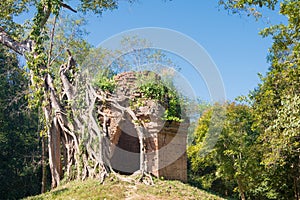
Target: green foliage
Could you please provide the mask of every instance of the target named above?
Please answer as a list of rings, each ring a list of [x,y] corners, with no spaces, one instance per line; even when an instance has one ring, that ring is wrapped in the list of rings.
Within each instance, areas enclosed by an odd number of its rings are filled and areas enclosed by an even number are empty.
[[[143,95],[144,97],[157,100],[161,104],[166,106],[163,118],[163,120],[170,121],[175,121],[180,122],[182,121],[181,116],[182,112],[181,111],[180,98],[178,94],[174,88],[167,87],[162,81],[157,80],[152,82],[147,82],[139,86],[139,90]]]
[[[252,191],[256,194],[265,194],[265,198],[284,199],[300,199],[300,175],[299,168],[300,164],[299,139],[299,122],[300,66],[300,2],[299,0],[289,0],[279,1],[259,0],[255,1],[241,0],[235,1],[227,0],[219,2],[227,8],[237,13],[244,10],[249,14],[255,14],[259,7],[265,7],[273,10],[279,8],[279,13],[287,18],[287,23],[274,25],[264,29],[259,33],[264,37],[272,37],[273,43],[268,56],[268,60],[270,64],[269,72],[265,76],[261,76],[262,83],[250,94],[250,100],[253,110],[255,121],[252,127],[259,131],[260,135],[257,139],[257,154],[262,157],[261,164],[263,164],[257,188]]]
[[[18,199],[28,195],[39,194],[41,186],[40,183],[41,178],[40,153],[38,136],[37,123],[38,122],[36,110],[31,110],[31,113],[28,113],[25,95],[28,91],[28,81],[24,75],[24,70],[19,67],[18,61],[16,55],[11,53],[6,49],[0,46],[0,132],[0,195],[2,199]]]
[[[278,0],[231,0],[223,1],[223,0],[218,2],[221,4],[224,4],[228,6],[228,8],[232,9],[233,8],[237,8],[239,9],[244,8],[248,6],[252,6],[267,7],[271,9],[274,9],[276,4],[278,3]]]
[[[239,105],[232,103],[223,105],[226,110],[226,117],[223,124],[215,124],[211,123],[212,117],[212,113],[218,111],[213,107],[219,107],[219,105],[215,105],[207,110],[198,121],[198,125],[195,130],[194,135],[194,140],[188,148],[188,154],[190,169],[190,178],[193,183],[207,189],[216,189],[223,195],[229,195],[236,196],[237,193],[244,196],[247,192],[249,196],[254,188],[256,187],[253,177],[258,173],[259,157],[256,157],[255,150],[255,141],[259,134],[251,129],[254,122],[253,113],[252,109],[245,105]],[[210,134],[210,129],[215,128],[216,125],[221,126],[221,132],[215,145],[210,151],[206,151],[206,154],[201,154],[208,144],[206,141]],[[227,190],[227,194],[223,193]]]
[[[246,13],[249,17],[251,15],[258,19],[262,16],[263,12],[262,14],[261,8],[266,7],[272,10],[274,10],[279,1],[277,0],[219,0],[219,4],[227,10],[228,10],[234,13],[241,13],[241,11]]]
[[[299,155],[299,125],[298,125],[300,109],[299,110],[300,76],[300,42],[300,28],[299,24],[300,14],[300,2],[293,0],[280,2],[280,13],[284,15],[288,18],[288,23],[276,25],[272,26],[261,31],[261,34],[265,37],[271,36],[274,42],[270,49],[270,53],[268,58],[271,66],[266,76],[262,78],[262,82],[257,89],[253,92],[251,97],[257,120],[256,126],[261,130],[261,135],[259,139],[263,154],[263,163],[266,168],[265,178],[268,186],[273,189],[276,198],[289,199],[295,196],[300,196],[300,177],[299,166],[300,162]],[[284,179],[279,177],[285,177]]]
[[[50,52],[50,35],[48,31],[47,21],[51,14],[58,15],[61,8],[61,0],[43,0],[39,2],[33,1],[25,1],[5,1],[1,3],[1,15],[8,15],[0,19],[2,28],[15,39],[18,41],[24,40],[23,36],[25,31],[29,32],[28,39],[32,41],[33,47],[30,52],[26,53],[25,57],[27,61],[27,70],[22,72],[31,78],[30,88],[26,88],[28,83],[26,81],[26,87],[20,84],[21,77],[19,81],[15,78],[14,82],[19,83],[15,88],[23,89],[23,99],[26,94],[31,107],[37,107],[49,105],[48,99],[47,86],[45,86],[45,78],[48,74],[57,76],[56,71],[50,68],[54,57],[58,61],[62,60],[62,50],[65,50],[67,44],[73,50],[71,45],[81,50],[73,52],[84,52],[82,48],[88,45],[79,45],[81,41],[76,40],[78,32],[73,30],[77,27],[73,25],[70,29],[62,31],[59,25],[57,27],[57,33],[54,37],[56,43]],[[39,126],[33,120],[37,121],[37,117],[33,111],[31,116],[23,114],[23,111],[19,111],[18,117],[11,118],[5,117],[13,123],[8,125],[11,128],[10,137],[15,139],[16,146],[12,144],[12,140],[7,140],[11,153],[7,154],[7,150],[0,149],[11,158],[5,157],[0,168],[6,170],[1,176],[6,180],[1,180],[3,191],[12,191],[1,194],[1,198],[19,198],[25,195],[35,194],[40,192],[40,187],[41,175],[36,172],[40,170],[40,166],[29,162],[34,162],[38,163],[36,153],[41,153],[37,150],[31,155],[32,150],[38,148],[38,142],[32,134],[38,137],[37,131],[33,131]],[[36,12],[31,22],[23,26],[15,23],[13,16],[17,16],[30,8],[33,13],[36,8]],[[15,108],[17,110],[22,110],[26,108],[27,102],[22,102],[23,107]],[[57,70],[60,64],[59,62],[54,63],[53,67]],[[23,154],[14,155],[14,152],[24,151]],[[18,143],[18,137],[22,134],[22,140]],[[4,160],[18,161],[9,163]],[[4,101],[8,101],[8,98],[3,96]],[[9,66],[13,72],[16,68]],[[66,23],[64,28],[69,28],[66,26],[70,23]],[[28,132],[28,123],[31,130]],[[76,58],[80,60],[79,53]],[[30,148],[26,145],[33,144]],[[81,24],[77,20],[76,25]],[[27,166],[25,171],[23,165]],[[68,40],[63,41],[67,36]],[[14,102],[14,99],[9,99]]]
[[[14,19],[15,17],[20,15],[25,12],[28,12],[29,10],[30,5],[34,3],[36,1],[32,0],[6,0],[0,2],[0,26],[5,29],[4,30],[8,32],[15,38],[21,38],[24,34],[24,27],[21,25],[15,22]]]
[[[106,1],[100,0],[80,0],[80,11],[84,12],[85,13],[89,11],[91,11],[96,14],[101,14],[106,10],[112,10],[117,8],[118,6],[118,0],[104,0]]]
[[[110,78],[102,75],[98,75],[98,76],[94,82],[94,84],[95,86],[103,91],[111,93],[113,93],[116,87],[116,83],[113,78]]]
[[[277,111],[276,118],[266,130],[266,134],[261,137],[267,137],[262,140],[269,140],[269,145],[264,146],[269,149],[265,155],[266,157],[265,161],[267,165],[277,165],[284,166],[293,160],[297,161],[297,157],[300,152],[300,143],[299,139],[300,135],[299,129],[300,131],[300,98],[299,94],[294,96],[285,96],[281,103],[281,108]],[[297,163],[289,163],[292,165],[298,164]]]
[[[168,88],[162,84],[160,84],[156,82],[150,82],[148,83],[142,84],[139,88],[140,92],[142,92],[145,96],[145,97],[158,100],[164,100],[164,99],[167,94]]]
[[[47,27],[46,25],[50,16],[60,16],[63,5],[61,0],[44,0],[37,2],[33,0],[24,0],[12,1],[8,0],[1,3],[0,26],[8,33],[18,41],[24,40],[23,39],[24,32],[29,32],[28,39],[30,39],[34,45],[32,50],[26,54],[27,66],[32,73],[31,86],[32,94],[29,99],[31,107],[38,107],[43,104],[47,104],[47,93],[44,86],[45,75],[51,73],[51,69],[49,69],[52,60],[51,51],[47,51],[47,44],[50,38],[47,32]],[[77,2],[79,10],[83,12],[94,12],[95,14],[99,14],[108,9],[116,9],[119,2],[116,0],[110,0],[100,1],[96,0],[90,1],[83,1]],[[25,12],[29,11],[29,9],[33,12],[35,9],[35,14],[32,20],[28,23],[30,26],[21,25],[16,23],[13,17],[20,15]],[[64,27],[64,31],[68,32],[68,27]],[[72,39],[68,41],[76,41]]]

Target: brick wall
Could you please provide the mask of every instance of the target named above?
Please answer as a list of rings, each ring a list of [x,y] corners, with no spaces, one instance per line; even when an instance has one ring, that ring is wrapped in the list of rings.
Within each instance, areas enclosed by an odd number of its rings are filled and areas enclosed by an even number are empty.
[[[187,181],[187,160],[186,149],[187,131],[189,124],[188,122],[166,122],[161,119],[164,109],[162,105],[158,105],[155,100],[144,100],[143,106],[139,107],[135,112],[139,119],[143,120],[148,119],[144,121],[146,141],[145,143],[146,149],[147,171],[158,177],[163,177],[167,179],[173,179],[185,182]],[[139,162],[137,161],[139,152],[137,141],[137,135],[130,117],[127,117],[116,124],[117,118],[121,116],[115,111],[110,111],[111,119],[111,123],[115,127],[110,127],[111,136],[111,140],[114,145],[127,151],[132,151],[135,156],[126,158],[126,154],[122,156],[122,150],[118,152],[113,152],[112,163],[113,165],[124,164],[124,159],[127,160],[125,163],[132,159],[131,167],[135,165],[134,170]],[[130,106],[130,101],[135,98],[142,96],[136,92],[137,86],[137,77],[146,76],[152,72],[127,72],[116,75],[115,80],[119,86],[115,94],[121,101],[123,106]],[[159,80],[159,75],[155,77]],[[130,163],[127,163],[128,164],[130,168]]]

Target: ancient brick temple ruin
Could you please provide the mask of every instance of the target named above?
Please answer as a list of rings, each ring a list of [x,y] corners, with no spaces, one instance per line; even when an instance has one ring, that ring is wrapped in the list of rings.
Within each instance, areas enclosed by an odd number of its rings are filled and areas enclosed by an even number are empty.
[[[115,93],[123,107],[130,107],[135,113],[139,120],[143,123],[145,135],[146,163],[146,170],[155,176],[169,179],[180,180],[186,183],[187,179],[187,164],[186,147],[187,131],[189,124],[187,120],[183,122],[170,122],[162,120],[162,116],[164,112],[164,105],[157,104],[157,101],[143,98],[141,93],[137,92],[138,81],[140,81],[149,74],[154,75],[150,72],[126,72],[118,75],[114,78],[117,84],[117,89]],[[117,171],[124,174],[131,174],[138,170],[140,165],[140,146],[138,136],[131,117],[126,115],[122,117],[119,111],[109,108],[105,111],[110,117],[110,126],[109,124],[110,139],[112,143],[111,152],[111,163],[113,168]]]

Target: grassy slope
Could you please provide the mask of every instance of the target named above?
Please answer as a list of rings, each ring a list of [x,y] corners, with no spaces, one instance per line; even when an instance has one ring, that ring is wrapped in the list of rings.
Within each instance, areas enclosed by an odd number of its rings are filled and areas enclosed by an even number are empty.
[[[104,184],[100,184],[98,180],[88,180],[83,182],[77,181],[71,182],[61,186],[50,192],[37,196],[27,198],[28,200],[53,199],[63,199],[61,200],[70,199],[114,199],[118,200],[122,199],[143,200],[150,200],[167,199],[171,200],[180,199],[213,199],[217,200],[222,198],[208,193],[206,192],[178,181],[167,181],[155,180],[155,184],[152,186],[148,186],[144,184],[140,183],[136,184],[120,181],[115,178],[111,177],[106,180]]]

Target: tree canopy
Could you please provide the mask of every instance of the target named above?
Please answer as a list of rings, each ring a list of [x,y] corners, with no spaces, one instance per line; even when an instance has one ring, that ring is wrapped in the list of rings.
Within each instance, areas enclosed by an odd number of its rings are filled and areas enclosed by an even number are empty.
[[[60,184],[61,178],[68,180],[96,177],[102,180],[109,173],[113,171],[108,158],[110,151],[108,147],[109,140],[106,127],[107,116],[101,111],[108,104],[131,116],[133,121],[137,119],[132,110],[123,107],[105,91],[113,90],[115,85],[109,77],[100,76],[97,83],[102,92],[98,92],[89,84],[81,84],[87,77],[81,76],[77,73],[79,69],[77,63],[83,61],[91,46],[80,36],[85,33],[78,29],[84,20],[72,20],[62,17],[62,10],[69,12],[91,13],[98,16],[105,11],[117,9],[120,1],[116,0],[80,0],[69,4],[61,0],[8,0],[0,2],[0,41],[3,45],[0,49],[0,92],[1,98],[0,107],[2,111],[0,115],[1,125],[0,129],[1,155],[3,159],[0,176],[11,174],[11,179],[26,174],[36,180],[37,176],[27,171],[34,168],[33,161],[20,161],[26,152],[34,156],[40,151],[34,147],[38,142],[34,135],[37,131],[35,121],[37,108],[43,111],[41,135],[47,137],[50,168],[53,188]],[[234,13],[246,13],[246,15],[253,16],[258,20],[263,14],[264,9],[279,10],[279,13],[287,18],[287,23],[276,24],[264,29],[259,33],[264,37],[272,37],[273,41],[268,57],[270,66],[267,74],[261,77],[261,83],[249,95],[248,106],[237,103],[212,106],[203,114],[194,133],[194,140],[188,150],[192,181],[202,187],[216,190],[226,196],[238,196],[243,199],[250,198],[277,199],[300,199],[300,121],[299,116],[300,106],[300,0],[220,0],[219,5]],[[213,109],[222,111],[225,107],[227,111],[225,123],[215,123],[213,127],[209,126]],[[171,100],[169,117],[180,121],[178,115],[178,100],[176,94],[166,96]],[[157,99],[163,101],[165,88],[148,84],[143,89],[153,96],[152,91],[156,90]],[[18,65],[17,56],[5,48],[25,57],[27,66],[22,70]],[[153,60],[168,62],[159,51],[150,52]],[[16,19],[26,13],[32,13],[33,17],[21,25]],[[138,123],[134,125],[138,132],[142,148],[143,141],[142,124]],[[95,120],[93,110],[98,106],[102,120],[102,124]],[[222,130],[220,138],[213,138],[214,130]],[[3,188],[13,187],[17,182],[12,181],[10,186],[4,182]],[[74,104],[80,104],[84,109],[74,110]],[[24,111],[28,104],[32,111],[30,115]],[[16,159],[8,160],[5,159],[14,152]],[[213,140],[214,147],[209,146],[208,140]],[[132,62],[125,55],[122,61]],[[145,172],[144,164],[141,164],[141,172]],[[25,90],[28,102],[23,99]],[[129,48],[132,43],[125,41]],[[22,183],[26,182],[28,178],[23,178]],[[102,51],[104,56],[110,53]],[[141,163],[145,159],[141,155]],[[127,0],[132,4],[134,0]],[[30,144],[27,140],[34,140]],[[136,50],[136,54],[142,53]]]
[[[300,199],[300,154],[299,115],[300,73],[299,52],[300,2],[297,0],[277,1],[257,0],[241,0],[233,1],[229,0],[227,1],[219,1],[220,5],[234,13],[245,13],[248,15],[252,15],[258,20],[263,14],[263,8],[274,10],[279,10],[279,13],[287,18],[287,23],[283,24],[276,24],[262,30],[260,33],[263,37],[272,37],[273,43],[269,50],[268,60],[270,65],[269,70],[265,76],[260,75],[261,82],[249,95],[249,109],[246,113],[252,118],[246,120],[243,124],[239,114],[230,115],[234,111],[228,108],[226,121],[229,121],[229,129],[225,123],[222,134],[212,153],[203,158],[197,158],[202,160],[202,166],[197,164],[199,162],[194,157],[194,150],[200,148],[201,140],[198,145],[194,144],[190,148],[191,164],[191,168],[194,173],[199,173],[202,178],[198,178],[205,187],[205,180],[215,181],[216,177],[227,177],[227,179],[221,179],[225,184],[224,188],[232,185],[229,180],[237,180],[236,178],[241,177],[247,181],[247,187],[243,187],[242,181],[238,189],[241,199],[246,197],[276,199]],[[198,122],[198,126],[194,135],[198,138],[206,137],[207,131],[210,128],[202,124],[209,119],[207,114],[204,114]],[[244,129],[246,134],[249,139],[244,140],[246,135],[234,136],[229,144],[218,146],[222,141],[231,140],[230,133],[223,137],[222,135],[228,131],[238,135]],[[238,159],[233,158],[244,158],[243,153],[250,153],[246,158],[247,161],[237,164]],[[252,166],[248,169],[244,168],[240,172],[234,171],[243,167]],[[237,121],[240,127],[235,129]],[[249,149],[243,147],[250,144]],[[242,143],[235,143],[236,139]],[[258,174],[252,169],[257,169]],[[209,174],[210,180],[206,178]],[[232,147],[234,148],[229,150],[226,149]],[[226,148],[219,151],[217,151],[221,148]],[[238,174],[232,175],[233,172]],[[199,172],[199,168],[203,170]]]
[[[21,198],[25,196],[37,194],[40,192],[41,172],[41,168],[40,161],[41,151],[39,143],[38,124],[37,110],[29,111],[27,107],[28,103],[25,97],[29,88],[28,87],[28,80],[24,74],[24,71],[19,64],[16,54],[12,53],[6,48],[0,46],[0,111],[0,153],[0,180],[2,183],[0,187],[0,196],[4,199],[10,199]]]
[[[76,81],[76,62],[73,57],[74,49],[70,49],[72,44],[68,46],[63,46],[61,50],[55,46],[55,42],[62,41],[67,37],[67,41],[71,41],[81,45],[73,45],[82,48],[88,48],[88,44],[71,38],[67,34],[72,27],[64,27],[63,33],[61,38],[57,38],[56,31],[61,31],[55,26],[58,24],[57,20],[60,16],[62,9],[66,9],[71,12],[91,12],[97,15],[101,15],[106,10],[116,9],[120,1],[114,0],[77,1],[77,5],[69,5],[60,0],[44,0],[38,1],[34,0],[10,1],[1,2],[0,35],[0,40],[2,44],[26,58],[28,76],[30,80],[30,93],[27,94],[31,108],[40,107],[43,111],[45,117],[41,117],[44,126],[40,133],[47,136],[49,149],[48,149],[53,188],[59,184],[64,171],[67,171],[67,175],[68,179],[93,176],[88,166],[82,166],[84,162],[89,166],[92,161],[89,159],[99,159],[99,168],[98,173],[109,170],[109,163],[105,162],[102,156],[96,158],[90,155],[87,158],[79,157],[86,150],[80,150],[79,146],[83,143],[81,134],[85,131],[85,124],[89,123],[84,117],[76,115],[74,111],[70,109],[76,95],[77,95],[75,87]],[[24,13],[28,12],[35,13],[32,19],[23,24],[18,24],[16,18]],[[93,107],[96,99],[91,98],[90,106]],[[101,134],[97,127],[93,127],[97,134]],[[62,144],[65,153],[62,155],[60,145]],[[64,156],[64,169],[61,157]],[[64,51],[66,56],[61,56]],[[91,90],[90,95],[94,95]],[[99,126],[93,122],[94,126]],[[64,114],[69,111],[68,115]],[[76,6],[75,10],[72,6]],[[76,57],[80,60],[80,56]],[[51,24],[51,17],[53,20]]]

